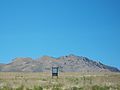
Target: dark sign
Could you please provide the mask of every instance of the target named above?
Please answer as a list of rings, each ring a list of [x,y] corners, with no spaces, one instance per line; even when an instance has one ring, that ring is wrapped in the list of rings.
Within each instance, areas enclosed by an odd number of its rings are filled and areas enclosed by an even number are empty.
[[[52,79],[53,77],[53,76],[57,76],[58,79],[58,67],[52,67]]]

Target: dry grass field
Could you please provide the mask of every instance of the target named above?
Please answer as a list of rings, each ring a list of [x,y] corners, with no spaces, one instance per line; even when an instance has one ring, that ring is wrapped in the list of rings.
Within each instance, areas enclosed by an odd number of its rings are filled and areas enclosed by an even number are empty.
[[[69,73],[59,73],[59,75],[58,80],[55,76],[52,80],[51,73],[39,73],[21,72],[0,72],[0,90],[120,90],[120,73],[86,73],[88,74],[82,73],[73,73],[75,72]]]

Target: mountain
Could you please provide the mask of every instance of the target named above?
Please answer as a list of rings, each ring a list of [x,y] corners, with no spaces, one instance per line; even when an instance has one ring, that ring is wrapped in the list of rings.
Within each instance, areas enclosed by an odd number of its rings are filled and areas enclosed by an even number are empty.
[[[50,71],[52,66],[57,66],[59,67],[59,71],[64,72],[120,72],[120,70],[114,67],[109,66],[105,65],[100,62],[98,62],[91,60],[86,57],[73,55],[74,54],[69,54],[71,55],[64,56],[57,58],[52,57],[48,56],[44,56],[35,60],[32,60],[34,59],[27,57],[29,58],[17,58],[13,59],[11,63],[5,64],[0,64],[0,71],[3,72],[46,72]]]

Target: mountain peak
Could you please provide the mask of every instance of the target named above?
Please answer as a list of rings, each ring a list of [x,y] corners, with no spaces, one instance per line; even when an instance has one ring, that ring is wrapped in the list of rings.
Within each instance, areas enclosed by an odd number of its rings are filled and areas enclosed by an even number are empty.
[[[19,58],[15,58],[12,63],[1,65],[0,66],[0,71],[28,71],[35,72],[33,71],[37,72],[41,71],[43,72],[50,71],[52,66],[55,65],[53,66],[58,66],[60,70],[60,71],[65,72],[107,72],[105,71],[114,72],[120,72],[120,70],[114,67],[109,66],[105,65],[100,62],[97,62],[90,59],[86,57],[81,56],[77,56],[73,54],[69,54],[69,55],[58,57],[60,58],[56,58],[49,56],[44,56],[35,60],[32,60],[32,58],[26,57],[28,58],[24,57],[26,58],[21,57]]]
[[[33,59],[29,57],[18,57],[12,60],[13,62],[26,61],[31,61]]]
[[[56,59],[50,56],[44,55],[46,56],[43,56],[37,59],[38,60],[47,60]]]

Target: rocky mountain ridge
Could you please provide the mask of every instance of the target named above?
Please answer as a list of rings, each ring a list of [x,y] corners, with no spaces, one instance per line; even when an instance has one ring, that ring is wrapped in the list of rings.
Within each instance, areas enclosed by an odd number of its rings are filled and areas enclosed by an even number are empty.
[[[64,56],[57,58],[52,57],[48,56],[44,56],[35,60],[34,60],[31,58],[18,58],[12,59],[14,60],[10,63],[6,64],[0,64],[0,71],[3,72],[48,72],[50,71],[52,66],[57,66],[59,67],[59,71],[64,72],[120,72],[120,70],[114,67],[109,66],[105,65],[100,62],[98,62],[91,60],[86,57],[81,56],[77,56],[72,54],[70,55]]]

